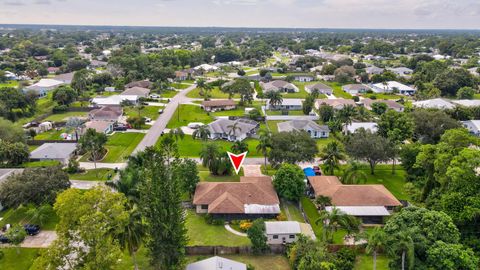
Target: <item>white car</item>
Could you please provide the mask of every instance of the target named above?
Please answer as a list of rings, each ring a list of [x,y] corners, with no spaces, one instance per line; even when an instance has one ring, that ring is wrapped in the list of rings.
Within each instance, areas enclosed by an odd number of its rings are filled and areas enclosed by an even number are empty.
[[[192,122],[194,123],[189,123],[187,126],[192,129],[196,129],[199,128],[199,127],[204,125],[203,123],[199,122]]]
[[[154,99],[158,99],[161,97],[158,95],[152,94],[154,95],[150,95],[150,98]]]

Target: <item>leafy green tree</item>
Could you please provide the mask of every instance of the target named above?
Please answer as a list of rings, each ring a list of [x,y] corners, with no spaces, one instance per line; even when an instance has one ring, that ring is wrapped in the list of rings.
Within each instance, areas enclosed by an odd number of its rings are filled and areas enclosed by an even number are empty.
[[[341,182],[344,184],[358,184],[362,183],[365,184],[367,180],[367,176],[363,170],[362,170],[360,165],[356,162],[350,162],[344,170],[341,178]]]
[[[307,132],[301,131],[293,131],[291,132],[281,132],[272,136],[272,143],[271,149],[269,153],[269,161],[274,165],[280,164],[284,162],[294,164],[301,162],[313,161],[318,152],[318,148],[315,140],[311,138]]]
[[[367,233],[367,241],[366,252],[370,254],[373,254],[373,270],[377,269],[376,265],[377,261],[377,255],[379,251],[380,250],[385,248],[386,243],[387,239],[387,235],[385,233],[382,228],[377,227]]]
[[[249,238],[252,244],[252,249],[254,254],[261,254],[267,251],[268,250],[267,237],[265,233],[265,223],[263,219],[256,219],[252,224],[252,225],[247,231],[248,238]]]
[[[89,153],[91,159],[94,163],[95,169],[97,168],[96,163],[105,151],[104,146],[108,140],[106,135],[103,133],[99,133],[92,129],[87,129],[84,135],[79,139],[77,147],[82,151]]]
[[[326,169],[326,173],[331,174],[329,175],[334,175],[334,170],[339,167],[340,162],[346,158],[345,153],[345,151],[343,145],[337,141],[333,141],[328,143],[326,147],[321,151],[320,156],[321,159]]]
[[[331,198],[327,196],[320,195],[315,199],[315,203],[321,207],[318,207],[322,210],[325,210],[325,207],[331,205],[331,203],[332,205]]]
[[[447,69],[441,73],[436,76],[433,82],[434,86],[441,90],[442,96],[456,96],[459,89],[463,87],[476,87],[476,83],[475,79],[471,73],[465,69],[461,68],[457,69]]]
[[[391,141],[400,143],[412,137],[413,133],[414,125],[412,118],[408,114],[395,111],[396,110],[389,110],[381,116],[378,122],[378,129],[377,133],[383,137],[387,138]]]
[[[349,104],[347,105],[345,105],[342,109],[337,112],[337,116],[339,120],[347,126],[350,125],[357,114],[357,112],[354,106]]]
[[[389,248],[391,255],[395,256],[400,253],[401,259],[401,270],[405,270],[407,265],[409,270],[414,269],[415,263],[415,255],[414,257],[415,251],[414,240],[412,236],[413,232],[410,230],[403,230],[405,231],[400,231],[389,237],[393,239],[390,248]]]
[[[383,115],[388,109],[387,104],[382,102],[374,102],[372,105],[372,110],[375,114],[379,115]]]
[[[246,142],[242,141],[237,141],[233,143],[231,147],[231,151],[236,154],[240,154],[248,151],[248,144]]]
[[[26,213],[29,217],[30,218],[30,222],[41,225],[41,226],[45,224],[45,223],[50,217],[50,216],[53,212],[54,211],[52,206],[48,204],[43,204],[37,207],[32,207],[28,209]]]
[[[77,95],[76,91],[69,86],[63,85],[53,90],[52,100],[58,102],[59,104],[68,106],[69,105],[76,100],[77,96]]]
[[[302,169],[296,165],[285,163],[280,166],[275,175],[273,180],[273,184],[276,190],[280,196],[289,200],[293,201],[297,201],[301,198],[305,191],[304,176]]]
[[[183,159],[176,167],[176,173],[178,176],[180,180],[183,192],[187,192],[191,196],[195,191],[196,187],[200,180],[198,174],[198,170],[197,165],[195,161],[191,159]]]
[[[21,253],[19,247],[22,242],[23,242],[27,235],[25,230],[22,226],[18,224],[15,224],[7,230],[5,234],[5,237],[7,237],[12,245],[15,246],[17,255]]]
[[[441,241],[437,241],[433,246],[428,249],[427,254],[427,262],[428,266],[432,269],[437,269],[454,270],[458,269],[467,270],[474,270],[478,269],[479,261],[478,257],[474,253],[470,248],[466,248],[462,245],[458,244],[448,244]]]
[[[304,115],[309,115],[311,111],[312,111],[314,107],[315,99],[312,95],[308,95],[306,99],[303,101],[302,102],[302,108]]]
[[[21,142],[17,142],[13,143],[6,141],[0,140],[0,164],[6,163],[8,165],[13,166],[17,166],[29,160],[30,153],[27,145]]]
[[[210,135],[210,131],[207,125],[203,125],[199,127],[192,133],[192,137],[195,139],[200,139],[204,141],[208,140],[208,139]]]
[[[253,89],[251,85],[249,80],[247,79],[239,78],[241,79],[236,79],[233,83],[228,85],[228,86],[222,88],[222,91],[229,93],[229,98],[231,98],[236,94],[240,95],[240,104],[242,105],[248,103],[250,104],[253,100]]]
[[[326,105],[321,105],[319,108],[318,113],[319,111],[320,118],[323,123],[327,123],[333,120],[334,118],[335,112],[332,106]]]
[[[349,154],[349,156],[358,160],[364,160],[368,162],[370,166],[370,171],[372,175],[375,173],[375,166],[380,162],[384,162],[390,160],[391,145],[388,139],[384,138],[377,134],[363,129],[359,129],[354,133],[349,136],[345,145],[347,153]]]
[[[463,87],[458,90],[456,96],[459,99],[473,99],[476,92],[472,87],[470,87],[466,86],[468,87]]]
[[[438,142],[441,136],[446,130],[450,129],[459,128],[460,124],[449,116],[443,111],[433,111],[421,109],[416,109],[412,114],[414,122],[414,131],[413,138],[423,143],[434,143]]]
[[[0,140],[6,141],[9,142],[24,142],[26,141],[25,134],[22,128],[17,125],[14,125],[11,121],[4,119],[0,117]]]

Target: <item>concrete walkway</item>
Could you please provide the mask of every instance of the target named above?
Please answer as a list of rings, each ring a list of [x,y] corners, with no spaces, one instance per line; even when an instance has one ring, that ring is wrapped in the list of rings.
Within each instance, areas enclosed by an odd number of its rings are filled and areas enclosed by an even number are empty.
[[[71,186],[71,188],[75,188],[84,190],[91,189],[99,185],[101,185],[105,182],[99,181],[94,181],[76,180],[70,180]]]
[[[244,176],[251,177],[259,177],[264,176],[262,172],[261,171],[261,165],[243,165],[243,168]]]
[[[246,233],[242,233],[237,231],[232,228],[231,228],[229,224],[225,224],[225,229],[230,232],[238,236],[245,237],[247,237],[247,234]]]
[[[57,239],[57,236],[55,231],[40,231],[40,233],[34,236],[27,236],[20,246],[23,248],[45,248],[49,247],[52,243],[53,241]]]

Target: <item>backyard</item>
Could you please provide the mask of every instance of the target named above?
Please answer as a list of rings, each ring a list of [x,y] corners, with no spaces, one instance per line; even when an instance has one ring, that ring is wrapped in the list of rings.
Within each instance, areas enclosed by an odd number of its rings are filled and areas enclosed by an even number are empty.
[[[26,206],[21,206],[15,209],[10,209],[0,212],[0,217],[3,217],[0,221],[0,228],[8,224],[18,224],[37,223],[32,221],[32,216],[27,212],[31,209],[35,207],[32,205],[28,205]],[[39,224],[43,230],[54,230],[56,225],[58,222],[58,217],[52,207],[50,211],[46,212],[46,216],[43,224]]]
[[[219,88],[220,87],[214,87],[213,89],[208,92],[210,98],[215,99],[225,99],[229,98],[229,94],[227,93],[222,92]],[[195,88],[187,94],[187,97],[192,98],[204,98],[205,96],[200,94],[200,88]],[[239,98],[239,94],[235,95],[234,94],[233,98]]]
[[[277,255],[265,255],[261,256],[249,255],[221,255],[222,257],[237,261],[253,266],[255,270],[289,270],[291,269],[288,262],[287,258],[285,256]],[[187,263],[191,263],[196,261],[206,259],[210,256],[187,256]]]
[[[108,141],[105,145],[105,147],[108,151],[105,157],[100,161],[106,163],[111,163],[124,162],[133,151],[143,138],[146,134],[140,133],[127,132],[123,133],[117,132],[112,135],[108,137]],[[81,161],[88,161],[88,153],[81,158]]]
[[[82,118],[86,118],[88,114],[88,112],[65,112],[63,113],[53,114],[44,119],[43,121],[59,122],[66,121],[69,119],[67,118],[75,117]]]
[[[41,249],[29,248],[18,248],[20,254],[17,254],[17,248],[0,248],[0,251],[4,252],[4,257],[0,259],[0,269],[11,270],[29,270],[31,267],[34,261],[39,255]]]
[[[355,265],[354,270],[371,270],[373,267],[373,257],[370,255],[362,254],[357,255],[357,256]],[[380,256],[377,256],[377,264],[376,266],[378,270],[385,270],[389,269],[389,261],[388,257],[382,255],[378,255]]]
[[[113,169],[101,168],[97,168],[99,169],[86,170],[85,172],[81,173],[69,174],[69,178],[73,180],[95,181],[104,181],[111,180],[115,174],[115,172]]]

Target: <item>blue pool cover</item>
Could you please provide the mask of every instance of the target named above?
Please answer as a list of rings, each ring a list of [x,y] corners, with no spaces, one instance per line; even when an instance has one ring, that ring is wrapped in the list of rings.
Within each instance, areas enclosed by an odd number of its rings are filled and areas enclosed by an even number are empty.
[[[304,169],[303,169],[305,176],[315,176],[315,173],[313,169],[314,168],[308,167]]]

